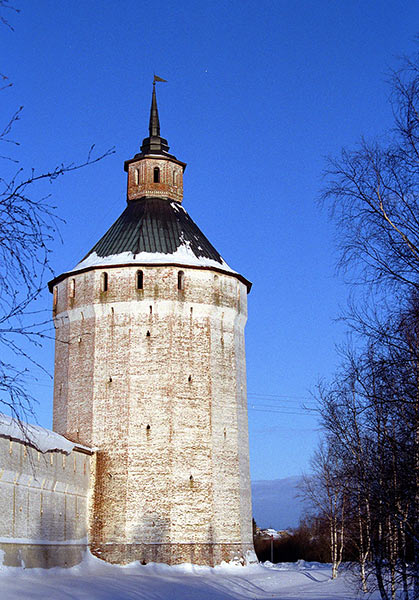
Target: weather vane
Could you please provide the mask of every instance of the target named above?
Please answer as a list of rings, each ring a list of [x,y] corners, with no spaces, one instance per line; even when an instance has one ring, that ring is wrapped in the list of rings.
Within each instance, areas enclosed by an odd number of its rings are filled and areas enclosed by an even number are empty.
[[[156,82],[166,82],[168,81],[154,74],[153,84],[154,86]]]

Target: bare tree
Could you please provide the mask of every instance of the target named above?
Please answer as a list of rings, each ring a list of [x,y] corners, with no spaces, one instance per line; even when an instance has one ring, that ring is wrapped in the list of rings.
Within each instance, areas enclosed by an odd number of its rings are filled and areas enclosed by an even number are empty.
[[[377,290],[377,285],[388,284],[400,288],[407,286],[417,287],[419,279],[419,89],[418,55],[413,59],[405,59],[401,68],[391,74],[395,123],[393,131],[382,141],[368,142],[363,139],[355,150],[343,149],[339,159],[330,159],[326,172],[327,184],[322,197],[328,204],[332,215],[340,227],[341,266],[357,281],[370,282]]]
[[[417,580],[417,495],[418,491],[417,472],[418,388],[419,306],[415,293],[406,308],[390,316],[387,329],[392,334],[386,335],[384,327],[381,338],[369,338],[365,348],[356,352],[349,348],[344,356],[342,366],[332,383],[320,385],[317,393],[328,452],[327,456],[331,466],[339,463],[340,486],[345,488],[345,546],[350,557],[354,549],[363,590],[378,588],[383,600],[394,599],[399,589],[408,600],[410,583]],[[317,476],[317,483],[321,484],[326,494],[328,486]]]
[[[313,457],[311,463],[312,475],[303,477],[300,487],[303,496],[308,503],[310,508],[315,511],[316,515],[327,522],[329,527],[329,540],[330,558],[332,565],[332,579],[336,579],[343,556],[344,540],[346,499],[347,493],[345,480],[341,472],[341,462],[339,456],[328,442],[322,442]]]
[[[48,171],[40,172],[33,168],[29,170],[20,165],[18,156],[19,144],[13,137],[13,127],[22,116],[23,107],[19,107],[5,122],[0,131],[0,255],[0,404],[7,406],[12,415],[21,420],[33,412],[34,399],[28,388],[28,376],[38,369],[44,369],[36,358],[36,349],[49,334],[51,325],[49,313],[34,308],[34,303],[45,286],[47,275],[51,274],[49,258],[51,244],[58,231],[57,227],[60,221],[55,208],[51,203],[50,195],[45,196],[42,191],[42,182],[53,182],[61,176],[95,163],[112,154],[114,149],[94,155],[94,145],[90,148],[85,159],[79,162],[58,164]],[[6,27],[2,31],[14,31],[7,15],[20,12],[6,0],[0,0],[0,23]],[[12,85],[3,73],[3,92]]]
[[[347,497],[346,545],[356,548],[363,589],[372,583],[370,565],[374,566],[374,581],[383,599],[395,598],[399,589],[408,599],[410,582],[414,580],[414,598],[419,599],[419,419],[419,337],[419,55],[404,59],[400,69],[391,73],[390,80],[395,127],[380,139],[371,142],[363,139],[354,150],[343,150],[339,158],[330,160],[326,173],[327,182],[323,197],[339,227],[341,257],[339,264],[352,282],[363,285],[363,297],[356,293],[345,317],[355,337],[357,351],[346,351],[341,370],[329,385],[320,387],[318,395],[325,434],[346,466],[340,470],[350,492]]]

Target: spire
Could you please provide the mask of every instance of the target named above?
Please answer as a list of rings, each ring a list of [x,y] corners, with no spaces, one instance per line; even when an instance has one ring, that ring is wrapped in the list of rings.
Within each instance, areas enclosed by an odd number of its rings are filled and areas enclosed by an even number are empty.
[[[160,136],[160,125],[159,120],[157,103],[155,86],[155,82],[154,80],[153,85],[152,100],[150,113],[149,128],[149,133],[150,137],[155,137]]]
[[[149,137],[144,139],[141,148],[141,155],[158,154],[168,154],[169,147],[166,139],[160,137],[160,126],[157,103],[155,85],[156,81],[153,81],[152,101],[151,104],[149,124]]]
[[[131,164],[147,158],[165,159],[176,163],[182,167],[183,172],[187,164],[180,161],[173,155],[169,153],[169,146],[167,140],[160,136],[160,125],[157,102],[156,91],[156,82],[165,82],[166,80],[154,75],[149,122],[149,136],[144,139],[140,148],[140,152],[135,154],[133,158],[124,162],[124,170],[128,172]],[[128,195],[128,199],[134,199],[139,197],[140,189],[142,194],[142,184],[146,185],[145,180],[140,182],[137,175],[132,174],[131,178],[128,183],[129,190]],[[173,182],[169,187],[173,188],[168,195],[177,201],[181,202],[183,195],[183,186],[180,178],[177,183]],[[163,183],[163,181],[156,181],[152,184],[158,183],[160,197]],[[170,185],[167,181],[164,185]],[[147,186],[148,193],[150,192]]]

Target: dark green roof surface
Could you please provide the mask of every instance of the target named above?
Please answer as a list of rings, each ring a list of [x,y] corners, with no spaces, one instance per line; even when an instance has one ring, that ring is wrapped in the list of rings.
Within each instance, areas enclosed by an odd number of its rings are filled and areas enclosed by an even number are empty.
[[[88,270],[92,268],[109,268],[115,266],[139,264],[140,265],[182,265],[193,268],[214,269],[234,276],[244,283],[249,292],[252,284],[242,276],[231,269],[183,208],[181,204],[170,199],[150,198],[143,198],[138,200],[130,201],[122,214],[104,235],[78,264],[75,268],[54,278],[48,284],[51,292],[54,285],[74,272]]]
[[[220,267],[226,266],[220,255],[179,203],[165,199],[151,198],[146,198],[130,202],[121,215],[105,234],[86,255],[83,261],[94,252],[99,257],[107,257],[127,252],[135,255],[143,252],[173,254],[182,245],[187,245],[197,258],[205,257],[220,263]]]

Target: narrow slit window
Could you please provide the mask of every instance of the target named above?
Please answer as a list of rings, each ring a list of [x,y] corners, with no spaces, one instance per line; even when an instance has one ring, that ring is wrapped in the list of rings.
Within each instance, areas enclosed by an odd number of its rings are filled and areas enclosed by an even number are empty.
[[[143,288],[143,272],[142,270],[138,270],[136,274],[136,286],[137,290],[142,290]]]
[[[160,171],[159,167],[155,167],[153,172],[154,174],[154,183],[160,183]]]
[[[58,291],[57,287],[54,287],[53,292],[53,310],[56,311],[57,309],[58,295]]]
[[[70,298],[73,299],[75,298],[75,279],[71,279],[70,284]]]
[[[136,169],[134,171],[134,176],[135,184],[138,185],[139,183],[139,171],[140,170]]]
[[[183,290],[184,288],[184,273],[183,271],[179,271],[178,274],[178,290]]]
[[[107,272],[103,272],[105,273],[102,273],[102,292],[107,292],[108,290],[108,276]]]
[[[173,171],[173,185],[176,185],[177,183],[177,172],[175,171]]]

